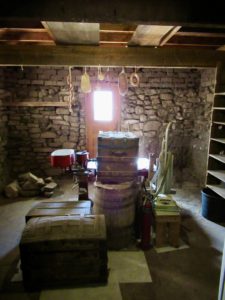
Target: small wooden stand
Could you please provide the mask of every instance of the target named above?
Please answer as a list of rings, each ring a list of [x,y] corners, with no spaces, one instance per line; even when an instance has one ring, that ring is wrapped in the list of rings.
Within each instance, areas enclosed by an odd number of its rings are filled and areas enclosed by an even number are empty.
[[[178,212],[173,212],[159,211],[155,210],[154,212],[155,218],[155,226],[156,242],[155,240],[156,247],[161,247],[166,245],[169,244],[174,247],[179,247],[180,222],[181,220],[180,213]]]

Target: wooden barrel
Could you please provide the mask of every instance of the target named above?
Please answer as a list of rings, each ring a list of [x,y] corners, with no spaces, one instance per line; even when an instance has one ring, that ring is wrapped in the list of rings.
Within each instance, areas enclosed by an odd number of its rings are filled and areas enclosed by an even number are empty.
[[[118,184],[104,184],[96,182],[95,184],[94,199],[94,210],[95,214],[105,214],[107,233],[107,241],[109,249],[118,249],[126,247],[131,243],[133,239],[135,214],[135,206],[137,194],[137,185],[133,182],[129,182]]]

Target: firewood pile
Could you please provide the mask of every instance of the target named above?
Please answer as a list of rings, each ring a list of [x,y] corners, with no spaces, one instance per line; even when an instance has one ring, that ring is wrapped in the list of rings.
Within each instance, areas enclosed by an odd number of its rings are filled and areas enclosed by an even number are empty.
[[[48,177],[44,179],[36,176],[30,172],[28,172],[18,176],[18,178],[6,186],[4,190],[6,197],[11,198],[15,198],[19,196],[27,197],[31,197],[35,196],[42,195],[46,197],[50,197],[53,195],[54,191],[57,186],[57,183],[51,178],[53,177]]]

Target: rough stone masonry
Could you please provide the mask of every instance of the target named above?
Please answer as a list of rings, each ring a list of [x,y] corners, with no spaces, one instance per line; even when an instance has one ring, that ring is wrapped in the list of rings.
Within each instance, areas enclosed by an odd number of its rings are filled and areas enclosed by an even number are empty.
[[[64,102],[68,101],[69,95],[67,80],[68,68],[64,67],[24,67],[23,70],[19,67],[0,68],[0,131],[1,135],[0,142],[0,165],[1,181],[8,180],[6,175],[10,172],[11,179],[15,178],[19,173],[30,171],[40,176],[47,175],[52,175],[53,169],[50,165],[50,152],[61,148],[86,149],[85,99],[85,95],[80,91],[80,80],[83,72],[82,68],[72,68],[72,75],[74,94],[73,113],[70,113],[67,107],[6,107],[2,104],[11,101],[17,102],[24,101],[59,101]],[[177,181],[190,181],[200,184],[204,182],[206,167],[211,110],[213,98],[215,75],[215,69],[194,69],[140,68],[138,72],[140,79],[140,86],[136,88],[129,86],[128,94],[121,98],[121,130],[129,130],[140,136],[140,156],[147,156],[153,152],[157,158],[160,151],[161,143],[166,124],[170,121],[174,121],[170,135],[170,150],[175,154],[175,177]],[[115,85],[122,68],[110,68],[110,82]],[[97,83],[97,68],[87,68],[92,83]],[[133,69],[125,68],[128,78]]]

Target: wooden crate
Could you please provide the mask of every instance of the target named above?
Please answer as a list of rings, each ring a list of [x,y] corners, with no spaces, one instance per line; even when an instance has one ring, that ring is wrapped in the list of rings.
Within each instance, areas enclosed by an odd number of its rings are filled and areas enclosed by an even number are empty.
[[[59,202],[51,201],[40,202],[29,211],[25,217],[26,222],[28,222],[30,218],[37,217],[58,216],[78,216],[82,215],[91,214],[91,201],[86,200],[88,201],[63,201]]]
[[[20,243],[21,267],[23,276],[23,280],[25,288],[31,290],[38,290],[44,288],[95,283],[106,283],[108,274],[107,265],[107,256],[106,233],[105,220],[104,215],[90,215],[85,217],[72,216],[64,217],[66,216],[51,217],[31,218],[24,229]]]

